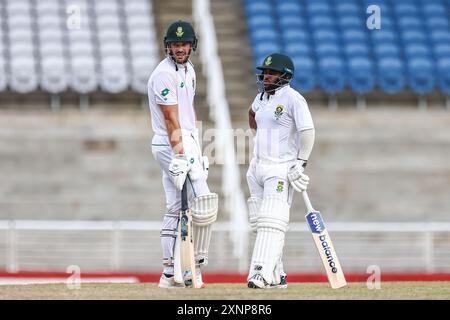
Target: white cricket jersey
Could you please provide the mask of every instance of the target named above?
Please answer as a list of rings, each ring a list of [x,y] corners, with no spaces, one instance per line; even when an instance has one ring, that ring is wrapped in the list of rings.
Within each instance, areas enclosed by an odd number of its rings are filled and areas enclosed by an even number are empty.
[[[163,113],[159,105],[178,105],[178,118],[182,131],[195,132],[196,124],[196,118],[193,103],[196,85],[196,77],[194,69],[192,65],[189,61],[184,65],[180,64],[175,65],[174,61],[167,57],[159,63],[151,75],[148,81],[148,96],[152,127],[156,135],[167,135],[167,131]]]
[[[291,161],[296,159],[300,148],[298,136],[298,132],[301,131],[314,128],[314,126],[307,102],[302,95],[288,85],[279,89],[272,95],[268,95],[264,93],[261,101],[261,93],[256,96],[252,105],[252,109],[255,114],[255,118],[257,126],[254,149],[254,156],[259,159],[263,160],[267,160],[279,163]]]

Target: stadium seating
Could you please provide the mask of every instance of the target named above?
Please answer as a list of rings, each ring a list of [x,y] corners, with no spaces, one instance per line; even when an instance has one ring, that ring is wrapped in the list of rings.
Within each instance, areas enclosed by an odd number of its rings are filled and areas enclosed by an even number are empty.
[[[113,93],[118,93],[129,89],[146,95],[148,78],[158,58],[156,37],[152,9],[152,2],[148,0],[92,0],[41,0],[37,1],[25,0],[4,0],[0,5],[0,12],[3,20],[0,29],[0,91],[9,90],[21,93],[28,93],[39,89],[54,94],[58,94],[70,89],[81,94],[85,94],[97,90]]]
[[[261,63],[265,55],[277,51],[284,52],[293,58],[296,68],[293,86],[303,92],[319,89],[331,95],[347,89],[359,94],[364,94],[376,89],[392,94],[405,90],[410,90],[419,95],[424,95],[435,89],[449,95],[450,61],[450,0],[410,0],[404,1],[390,0],[243,0],[253,52],[255,66]],[[381,29],[369,30],[365,24],[369,15],[366,11],[369,5],[378,5],[381,10]]]

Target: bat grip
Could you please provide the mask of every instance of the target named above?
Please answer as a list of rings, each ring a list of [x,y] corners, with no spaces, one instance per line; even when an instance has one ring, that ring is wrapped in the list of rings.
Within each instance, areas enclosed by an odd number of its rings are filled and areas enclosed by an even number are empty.
[[[187,179],[186,179],[183,185],[181,192],[181,210],[183,211],[187,211],[189,207],[188,205],[187,194]]]
[[[302,194],[305,204],[307,208],[308,213],[309,212],[313,212],[315,211],[313,207],[306,191],[303,191]]]

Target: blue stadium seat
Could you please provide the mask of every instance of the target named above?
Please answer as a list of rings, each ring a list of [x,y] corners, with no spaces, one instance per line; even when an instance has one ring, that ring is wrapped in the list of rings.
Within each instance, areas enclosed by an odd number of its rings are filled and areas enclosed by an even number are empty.
[[[303,58],[293,58],[295,69],[295,74],[292,83],[292,87],[302,92],[308,92],[312,90],[316,87],[317,81],[315,72],[315,68],[313,60],[309,58],[301,57]]]
[[[281,35],[284,42],[286,44],[293,42],[309,42],[310,38],[309,34],[306,30],[302,29],[293,29],[287,28],[289,29],[282,29]]]
[[[261,42],[261,43],[253,45],[253,53],[254,61],[256,65],[261,64],[264,59],[270,54],[276,52],[280,52],[281,50],[281,46],[276,42]]]
[[[397,22],[400,29],[405,29],[403,30],[409,29],[407,30],[416,29],[422,29],[423,27],[423,23],[421,19],[420,19],[416,16],[407,16],[405,17],[399,17]]]
[[[398,3],[394,0],[394,12],[395,12],[397,16],[417,16],[419,12],[419,10],[417,6],[412,2],[411,1]]]
[[[404,44],[409,43],[422,43],[422,44],[426,43],[427,39],[427,38],[426,34],[422,31],[418,30],[404,30],[401,34],[402,39]]]
[[[310,16],[320,16],[329,15],[331,12],[331,6],[325,1],[309,1],[306,6],[306,10]]]
[[[405,79],[403,75],[403,70],[404,70],[402,62],[399,58],[383,58],[378,61],[377,72],[378,83],[381,89],[386,92],[392,94],[399,92],[404,89],[405,83]]]
[[[424,3],[422,9],[423,14],[428,18],[446,17],[447,16],[446,12],[447,10],[445,6],[441,3]]]
[[[343,90],[345,86],[345,79],[346,77],[344,64],[342,60],[338,58],[334,57],[335,58],[325,58],[319,60],[319,82],[320,86],[326,93],[330,94],[334,94],[338,92]]]
[[[419,94],[424,94],[430,92],[434,88],[435,82],[434,72],[433,68],[433,64],[431,60],[422,58],[415,58],[408,61],[408,79],[409,84],[413,91]]]
[[[439,87],[445,94],[450,95],[450,56],[446,56],[448,57],[443,58],[438,61],[437,66],[438,79]]]
[[[271,6],[269,2],[251,2],[245,7],[245,11],[248,18],[249,17],[255,15],[268,15],[272,14],[272,10]]]
[[[252,16],[247,19],[247,23],[249,27],[249,29],[266,28],[271,28],[275,29],[275,22],[274,18],[271,17],[273,16],[263,15],[256,15]]]
[[[329,43],[319,43],[315,46],[316,50],[317,58],[322,59],[324,57],[338,57],[340,54],[340,48],[337,44]]]
[[[284,2],[279,2],[276,6],[277,13],[281,16],[285,14],[294,14],[299,15],[303,12],[302,7],[299,2],[292,2],[290,1],[286,2],[282,1]]]
[[[309,20],[309,23],[312,29],[312,30],[325,29],[333,29],[337,26],[335,22],[331,17],[327,16],[323,16],[317,15],[319,16],[311,16]]]
[[[450,43],[450,31],[446,30],[445,31],[441,30],[435,30],[437,31],[432,31],[430,36],[432,43],[436,45],[439,44],[446,44]]]
[[[426,22],[426,24],[429,30],[440,31],[442,31],[449,30],[450,26],[448,19],[440,17],[436,17],[436,18],[427,19]]]
[[[383,44],[381,43],[373,47],[374,51],[374,55],[379,59],[394,57],[395,58],[399,58],[401,53],[400,49],[398,45],[393,43],[389,43]]]
[[[338,19],[338,22],[342,30],[353,29],[360,29],[365,27],[366,26],[366,22],[360,18],[356,16],[343,16]]]
[[[436,58],[437,59],[439,60],[443,58],[449,58],[450,56],[450,43],[440,43],[442,44],[438,44],[433,47],[434,54]]]
[[[348,81],[350,86],[352,90],[360,94],[364,94],[372,90],[373,90],[375,82],[373,68],[373,66],[370,59],[366,58],[359,57],[357,58],[353,58],[348,61],[348,69],[349,77]]]
[[[375,45],[378,44],[390,43],[394,43],[397,41],[397,37],[394,31],[390,30],[386,30],[382,28],[383,29],[377,30],[371,30],[370,34]]]
[[[336,3],[336,13],[340,16],[357,16],[363,14],[365,14],[365,10],[361,10],[359,6],[355,3],[347,2],[340,2]]]
[[[277,42],[279,39],[279,35],[275,30],[266,28],[262,28],[264,29],[259,29],[251,30],[249,36],[250,36],[250,40],[252,44],[257,44],[261,42]]]
[[[368,57],[370,53],[370,51],[368,45],[364,43],[349,43],[344,46],[344,50],[346,55],[348,58],[361,57]]]
[[[313,53],[313,49],[312,48],[308,43],[297,42],[294,42],[287,44],[284,46],[284,50],[286,54],[292,58],[296,56],[303,57],[307,56],[309,57]]]
[[[404,48],[405,55],[407,59],[411,59],[417,57],[427,58],[431,58],[432,53],[431,52],[430,47],[423,44],[416,44],[412,43],[414,44],[406,44]]]
[[[339,39],[337,32],[331,29],[327,29],[329,30],[320,30],[313,32],[313,37],[314,41],[318,44],[323,43],[336,43],[340,40]]]
[[[280,29],[283,30],[299,30],[297,29],[305,30],[307,25],[307,21],[304,18],[300,16],[287,14],[288,15],[279,16],[279,21],[278,19]]]
[[[349,43],[364,43],[367,41],[367,37],[365,32],[360,29],[351,29],[349,30],[343,30],[342,34],[342,38],[344,42]]]

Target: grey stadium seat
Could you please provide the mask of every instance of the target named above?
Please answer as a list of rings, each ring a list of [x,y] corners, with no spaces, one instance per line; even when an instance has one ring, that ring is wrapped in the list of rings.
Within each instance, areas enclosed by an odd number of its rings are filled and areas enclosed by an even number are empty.
[[[9,77],[9,84],[12,90],[21,93],[28,93],[36,90],[38,84],[36,72],[35,67],[35,63],[34,59],[26,57],[14,57],[11,61],[11,73]]]
[[[97,74],[95,68],[95,62],[92,57],[82,56],[73,57],[71,61],[71,68],[70,87],[75,91],[84,94],[94,91],[98,87]]]
[[[67,75],[65,63],[64,59],[56,57],[45,57],[41,64],[41,71],[40,84],[43,90],[47,91],[54,94],[64,92],[67,88]]]
[[[136,59],[133,59],[132,64],[132,81],[131,86],[133,90],[142,94],[147,94],[147,85],[148,79],[151,73],[155,66],[156,61],[151,58],[141,57]]]
[[[109,57],[101,60],[101,74],[100,85],[102,89],[107,92],[113,93],[117,93],[125,91],[129,85],[129,79],[125,59],[118,57]]]

